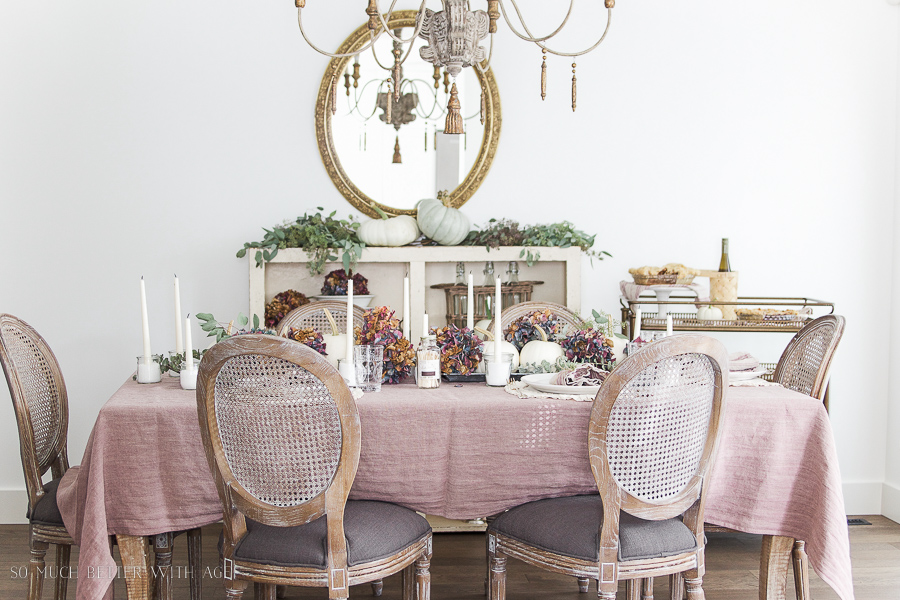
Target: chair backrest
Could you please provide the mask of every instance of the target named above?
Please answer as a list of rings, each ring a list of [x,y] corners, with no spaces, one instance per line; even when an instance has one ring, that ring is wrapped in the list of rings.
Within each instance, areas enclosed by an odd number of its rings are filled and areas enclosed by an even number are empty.
[[[505,332],[508,327],[517,319],[533,313],[537,311],[549,310],[553,315],[557,317],[560,323],[562,332],[568,327],[571,331],[576,330],[579,326],[580,321],[576,315],[566,307],[556,303],[541,301],[529,301],[516,304],[503,310],[501,317],[501,329]],[[494,323],[492,319],[489,331],[493,333]]]
[[[812,321],[794,336],[785,349],[776,367],[772,380],[787,388],[823,400],[829,369],[836,350],[842,336],[845,324],[844,316],[826,315]]]
[[[201,433],[205,451],[224,508],[225,558],[231,558],[234,546],[246,532],[246,518],[272,526],[302,525],[327,514],[329,572],[336,568],[346,580],[347,560],[342,514],[359,461],[360,445],[358,412],[351,393],[340,374],[318,353],[299,343],[273,336],[250,334],[227,339],[210,348],[200,363],[196,396]]]
[[[65,383],[56,358],[45,340],[28,324],[12,315],[0,314],[0,360],[10,391],[19,431],[21,456],[31,510],[43,494],[41,478],[50,469],[54,478],[61,477],[68,468],[67,445],[68,407]]]
[[[327,335],[332,335],[332,330],[323,310],[328,309],[337,324],[339,334],[346,333],[347,317],[346,302],[338,300],[323,300],[308,303],[293,310],[284,317],[278,325],[277,333],[281,336],[287,333],[291,327],[298,328],[313,328],[320,333]],[[366,309],[354,305],[353,311],[354,315],[354,323],[361,324]]]
[[[683,513],[700,499],[699,516],[702,525],[702,493],[717,444],[719,425],[727,383],[727,351],[718,340],[697,334],[685,334],[666,338],[645,347],[622,362],[603,383],[593,405],[589,430],[589,446],[591,466],[604,504],[604,514],[618,514],[620,509],[640,518],[653,520],[668,519]]]

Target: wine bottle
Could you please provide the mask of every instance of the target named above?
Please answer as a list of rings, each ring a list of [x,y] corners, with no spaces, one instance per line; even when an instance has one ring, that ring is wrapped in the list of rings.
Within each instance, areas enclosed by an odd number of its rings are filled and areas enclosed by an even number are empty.
[[[722,238],[722,250],[719,268],[718,271],[721,272],[730,272],[732,271],[729,258],[728,238]]]

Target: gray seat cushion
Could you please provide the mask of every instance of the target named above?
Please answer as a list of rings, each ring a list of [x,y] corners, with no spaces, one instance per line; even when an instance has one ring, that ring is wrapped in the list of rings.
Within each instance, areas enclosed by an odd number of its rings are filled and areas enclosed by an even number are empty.
[[[603,517],[602,503],[598,494],[538,500],[513,508],[497,517],[489,527],[489,532],[496,532],[538,548],[561,555],[588,561],[597,561],[599,554],[599,532]],[[621,511],[620,525],[619,560],[624,561],[670,556],[697,549],[696,539],[679,518],[650,522]]]
[[[39,500],[33,510],[32,514],[26,516],[33,522],[50,525],[64,526],[63,520],[57,504],[57,491],[61,478],[50,481],[43,486],[44,494]]]
[[[389,503],[373,501],[347,501],[344,514],[344,527],[348,551],[348,563],[351,567],[391,556],[427,536],[432,529],[424,518],[412,510]],[[305,525],[292,527],[278,527],[261,524],[247,519],[248,534],[236,545],[234,555],[236,559],[277,566],[321,568],[326,568],[326,518],[322,517]]]

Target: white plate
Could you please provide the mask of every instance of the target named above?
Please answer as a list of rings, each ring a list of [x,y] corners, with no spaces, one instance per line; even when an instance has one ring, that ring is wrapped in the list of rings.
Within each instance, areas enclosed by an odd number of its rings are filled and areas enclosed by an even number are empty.
[[[545,393],[560,394],[596,395],[601,386],[572,386],[558,385],[549,383],[556,373],[546,373],[544,374],[533,374],[522,377],[521,381],[538,390]]]
[[[764,368],[760,368],[753,371],[735,371],[729,372],[729,380],[734,381],[740,381],[754,379],[766,374],[768,371]]]

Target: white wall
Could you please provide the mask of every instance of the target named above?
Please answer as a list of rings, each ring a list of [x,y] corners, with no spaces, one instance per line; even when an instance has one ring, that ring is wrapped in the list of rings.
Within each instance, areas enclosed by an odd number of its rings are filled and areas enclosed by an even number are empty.
[[[833,300],[849,324],[833,373],[832,416],[850,513],[880,512],[887,453],[889,277],[894,235],[897,120],[898,11],[883,0],[862,0],[849,9],[835,0],[676,3],[620,1],[609,38],[600,51],[578,61],[579,109],[569,110],[570,63],[551,59],[549,97],[542,104],[538,92],[540,53],[504,32],[498,39],[493,63],[503,102],[503,133],[494,169],[465,210],[475,222],[512,214],[527,223],[569,219],[598,236],[596,244],[616,257],[586,270],[583,306],[617,310],[617,284],[631,266],[672,261],[714,267],[720,237],[730,237],[733,267],[741,271],[742,294],[805,295]],[[314,139],[313,104],[325,61],[301,42],[291,2],[182,2],[129,3],[101,0],[74,3],[55,0],[42,3],[6,3],[0,15],[0,309],[30,321],[54,347],[66,376],[71,406],[70,455],[77,464],[99,408],[128,375],[140,350],[137,278],[147,278],[154,349],[171,348],[171,275],[181,276],[184,312],[211,312],[223,318],[248,309],[246,263],[234,258],[234,251],[265,228],[317,206],[351,212],[324,172]],[[21,520],[24,504],[14,421],[5,388],[0,398],[0,498],[0,521]],[[348,3],[310,2],[308,14],[317,41],[332,49],[362,21],[364,2],[355,21],[346,17]],[[897,440],[900,396],[895,386],[892,431]],[[894,442],[889,481],[900,482]]]

